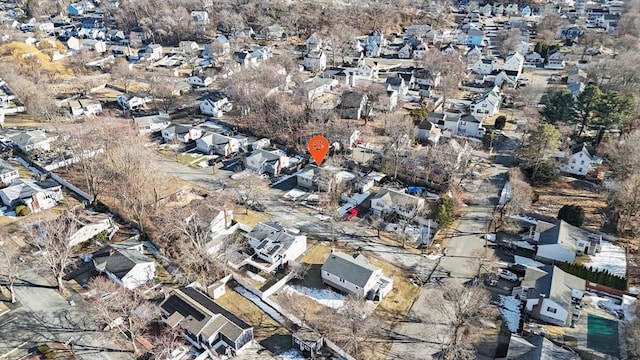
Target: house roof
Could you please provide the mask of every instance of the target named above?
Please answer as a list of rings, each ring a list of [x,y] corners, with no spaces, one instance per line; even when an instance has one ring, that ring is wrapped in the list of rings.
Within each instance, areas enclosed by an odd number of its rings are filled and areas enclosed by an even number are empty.
[[[168,114],[164,113],[159,113],[161,114],[138,117],[134,117],[134,121],[137,126],[143,126],[153,124],[157,124],[170,123],[170,117]]]
[[[477,123],[482,123],[482,121],[475,116],[473,115],[467,115],[463,117],[462,116],[461,121]]]
[[[570,92],[575,95],[578,93],[583,92],[586,87],[586,85],[582,82],[575,82],[568,84],[567,87]]]
[[[312,78],[312,79],[305,81],[299,85],[299,88],[304,91],[309,92],[314,90],[318,88],[334,84],[337,81],[333,79],[327,79],[316,77]]]
[[[580,152],[585,151],[589,157],[590,158],[592,157],[588,147],[586,143],[580,143],[582,144],[577,144],[571,147],[571,152],[572,154],[576,154]]]
[[[516,334],[511,334],[508,351],[506,357],[507,359],[530,360],[579,360],[580,356],[569,350],[556,345],[554,343],[542,336],[536,335],[532,335],[523,337]]]
[[[11,165],[7,162],[3,160],[0,160],[0,174],[4,174],[16,171],[16,169]]]
[[[260,222],[254,226],[250,232],[245,235],[248,237],[256,240],[260,243],[253,249],[257,252],[262,253],[273,258],[276,254],[284,255],[295,241],[300,235],[294,234],[291,233],[276,221]]]
[[[540,233],[538,244],[543,245],[557,244],[570,251],[575,252],[576,250],[576,239],[588,239],[589,234],[587,231],[572,225],[560,219],[554,226]]]
[[[324,53],[324,52],[320,50],[316,51],[315,50],[313,51],[309,51],[305,56],[305,57],[315,59],[320,59]]]
[[[96,269],[100,271],[107,271],[113,274],[120,279],[124,278],[137,264],[153,263],[152,259],[145,255],[138,249],[143,244],[137,241],[127,241],[120,243],[116,243],[105,246],[93,254],[93,258]]]
[[[359,108],[362,104],[365,98],[365,94],[349,91],[342,94],[338,108]]]
[[[393,189],[383,188],[378,193],[373,199],[380,199],[391,207],[408,208],[412,208],[418,205],[420,198]]]
[[[522,282],[522,286],[526,286],[530,289],[527,293],[527,297],[530,299],[538,297],[541,294],[557,303],[567,310],[571,305],[571,290],[575,289],[584,291],[586,286],[586,281],[573,275],[567,273],[555,266],[551,265],[547,265],[541,268],[527,267],[525,277]]]
[[[214,145],[224,145],[229,143],[232,138],[218,133],[212,132],[206,132],[199,140],[199,141],[204,143],[204,144],[209,146]]]
[[[167,322],[172,324],[173,326],[178,325],[196,335],[201,334],[208,339],[220,333],[228,339],[234,342],[238,340],[245,330],[253,328],[252,327],[199,291],[190,287],[185,287],[174,290],[171,294],[161,305],[162,310],[169,314]]]
[[[26,146],[36,144],[47,140],[46,132],[39,130],[33,130],[31,131],[27,131],[23,132],[10,136],[10,138],[14,143],[19,145]]]
[[[363,288],[370,279],[374,273],[381,269],[370,264],[362,254],[358,254],[353,256],[340,252],[333,252],[323,264],[321,270],[325,271],[359,287]]]
[[[193,128],[190,126],[183,125],[177,124],[174,125],[169,127],[163,130],[165,133],[170,134],[175,134],[179,135],[183,134],[187,134]]]
[[[260,149],[256,149],[246,158],[255,158],[259,163],[266,162],[275,161],[279,160],[281,155],[278,152],[281,150],[272,150]]]
[[[514,53],[506,57],[505,62],[509,61],[512,59],[514,59],[519,62],[524,62],[524,60],[525,60],[523,55],[517,52]]]
[[[19,179],[14,179],[10,186],[7,187],[0,190],[0,192],[4,194],[10,203],[11,202],[21,199],[31,198],[36,193],[45,191],[45,188],[41,187],[39,183],[29,179],[17,178]],[[59,185],[56,183],[57,187]]]

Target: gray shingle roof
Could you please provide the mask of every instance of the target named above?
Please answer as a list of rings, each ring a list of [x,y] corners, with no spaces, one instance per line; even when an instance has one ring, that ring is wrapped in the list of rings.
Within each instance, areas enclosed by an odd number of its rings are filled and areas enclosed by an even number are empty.
[[[569,224],[564,221],[560,220],[554,226],[541,232],[538,243],[540,245],[544,245],[557,244],[570,251],[575,252],[576,250],[576,240],[579,239],[587,240],[589,235],[587,231],[575,226]]]
[[[353,256],[339,252],[335,252],[330,254],[329,258],[324,263],[321,269],[359,287],[364,288],[366,284],[374,273],[381,269],[379,268],[368,263],[368,262],[364,256],[360,254]]]
[[[558,346],[549,340],[541,336],[534,335],[523,337],[512,333],[506,358],[506,359],[529,360],[579,360],[580,356],[568,350]]]
[[[534,290],[530,290],[527,294],[529,298],[534,298],[541,294],[559,304],[569,311],[571,304],[571,289],[576,289],[584,291],[586,283],[585,280],[567,273],[555,266],[548,265],[540,269],[528,267],[522,285]]]

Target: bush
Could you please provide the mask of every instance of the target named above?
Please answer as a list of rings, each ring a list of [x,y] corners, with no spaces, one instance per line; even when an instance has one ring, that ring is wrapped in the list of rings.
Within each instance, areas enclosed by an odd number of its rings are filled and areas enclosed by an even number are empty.
[[[25,205],[18,205],[15,210],[17,216],[28,216],[31,212],[31,210]]]
[[[503,130],[506,125],[507,118],[503,115],[496,117],[496,119],[494,125],[495,129],[499,130]]]
[[[603,285],[616,289],[626,291],[628,287],[628,282],[627,278],[614,275],[605,270],[600,270],[585,266],[581,264],[558,263],[554,264],[562,270],[568,273],[591,282]]]
[[[585,218],[585,214],[584,210],[581,206],[575,205],[564,205],[559,211],[557,218],[560,220],[563,220],[572,225],[579,227],[583,225]]]
[[[453,200],[448,195],[444,194],[440,198],[439,204],[435,216],[435,220],[441,230],[450,226],[454,222],[455,218]]]

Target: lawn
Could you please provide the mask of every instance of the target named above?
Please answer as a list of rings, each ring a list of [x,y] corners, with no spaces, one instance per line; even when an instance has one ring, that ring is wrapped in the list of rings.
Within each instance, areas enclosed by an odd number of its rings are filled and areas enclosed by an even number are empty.
[[[261,345],[275,353],[284,351],[292,347],[291,337],[291,333],[263,311],[251,301],[229,288],[226,288],[226,294],[216,301],[217,303],[233,313],[250,325],[254,327],[254,337]]]
[[[250,210],[249,209],[246,213],[244,211],[238,212],[234,212],[234,220],[242,224],[252,227],[254,227],[257,223],[269,220],[266,214]]]
[[[587,347],[596,351],[615,357],[619,357],[619,350],[618,321],[608,319],[592,314],[588,314],[587,331]]]

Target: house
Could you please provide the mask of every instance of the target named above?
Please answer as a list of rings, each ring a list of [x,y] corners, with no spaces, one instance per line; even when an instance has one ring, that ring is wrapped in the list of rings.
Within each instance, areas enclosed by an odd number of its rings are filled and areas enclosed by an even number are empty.
[[[531,334],[525,336],[521,336],[516,334],[511,334],[508,349],[505,357],[497,357],[496,360],[580,360],[581,358],[577,353],[563,346],[556,345],[555,343],[543,336]]]
[[[410,44],[406,44],[398,50],[398,58],[403,59],[411,59],[413,55],[413,48]]]
[[[386,45],[383,32],[378,29],[373,30],[367,37],[367,43],[365,48],[367,57],[380,57],[382,47]]]
[[[138,240],[137,236],[121,242],[110,244],[100,249],[92,255],[92,260],[94,267],[97,271],[106,275],[110,279],[118,285],[131,290],[149,282],[155,278],[155,261],[144,254],[144,244]]]
[[[525,54],[529,53],[529,42],[524,40],[523,41],[519,41],[521,42],[515,46],[515,51],[520,54]],[[526,62],[526,57],[525,60]]]
[[[493,8],[491,4],[485,4],[485,5],[480,7],[480,14],[486,17],[488,17],[492,15],[492,12]]]
[[[9,186],[0,190],[0,198],[5,206],[13,208],[19,205],[27,205],[33,214],[53,207],[63,198],[62,188],[59,184],[52,180],[47,180],[38,182],[28,179],[17,178],[13,180]]]
[[[256,59],[257,62],[262,62],[267,60],[272,57],[273,57],[273,51],[272,47],[268,46],[258,46],[253,49],[252,53],[252,57]]]
[[[254,250],[254,260],[249,261],[248,264],[260,270],[268,273],[272,273],[279,268],[286,267],[305,252],[307,247],[307,235],[300,235],[299,230],[285,228],[277,222],[271,221],[258,223],[251,230],[251,231],[245,234],[250,247]]]
[[[352,81],[352,75],[346,69],[338,67],[332,67],[324,70],[323,74],[319,76],[324,79],[333,79],[337,80],[340,84],[347,85],[352,84],[351,79]]]
[[[525,63],[524,67],[538,67],[536,66],[541,65],[544,63],[544,59],[539,53],[535,52],[530,52],[525,55]]]
[[[378,301],[382,300],[393,288],[393,280],[384,276],[381,269],[369,263],[365,257],[361,254],[351,255],[340,252],[332,252],[324,263],[321,268],[321,275],[323,283],[344,293],[351,294],[364,299]]]
[[[517,52],[507,56],[507,57],[504,62],[503,69],[503,70],[507,70],[514,71],[518,73],[518,76],[522,72],[525,60],[524,56]]]
[[[214,80],[210,77],[194,76],[190,76],[192,77],[187,78],[187,82],[193,87],[195,88],[200,87],[206,87],[210,85],[213,81]]]
[[[111,239],[114,234],[119,230],[118,226],[113,222],[110,216],[102,214],[98,214],[92,215],[87,214],[75,217],[72,219],[80,225],[78,229],[69,239],[69,245],[74,246],[89,240],[104,232],[107,239]]]
[[[586,72],[582,69],[572,69],[568,71],[567,76],[567,84],[578,83],[585,83],[585,85],[588,81],[588,76]]]
[[[124,31],[116,29],[111,29],[106,32],[105,36],[106,40],[108,40],[114,42],[120,42],[126,39],[126,37]]]
[[[72,115],[72,116],[76,117],[82,115],[91,115],[100,114],[102,111],[102,107],[100,102],[95,100],[89,99],[82,99],[78,100],[72,100],[68,102]]]
[[[250,155],[246,157],[246,168],[253,170],[261,174],[265,173],[270,175],[277,176],[281,174],[282,169],[289,167],[289,159],[284,151],[277,149],[269,150],[271,149],[255,149]]]
[[[469,136],[478,138],[482,138],[484,135],[486,130],[483,126],[483,120],[473,115],[467,115],[460,118],[457,122],[449,121],[445,121],[445,125],[443,126],[443,130],[450,130],[454,135],[465,136]]]
[[[494,85],[502,88],[515,89],[517,86],[517,80],[518,74],[514,71],[509,71],[510,74],[503,70],[498,73],[494,78]]]
[[[246,51],[238,51],[233,53],[233,57],[237,63],[238,63],[243,67],[253,67],[257,65],[257,60],[250,52]]]
[[[508,4],[505,9],[505,15],[511,17],[520,15],[520,12],[518,4],[514,3],[510,3],[512,4]]]
[[[79,51],[81,48],[81,43],[80,39],[77,38],[72,36],[66,42],[67,47],[71,50]]]
[[[574,98],[576,98],[584,91],[586,87],[585,83],[581,82],[573,82],[575,83],[571,83],[567,84],[567,88],[568,90]]]
[[[171,143],[175,141],[183,143],[187,143],[194,140],[199,139],[202,135],[202,129],[195,127],[184,125],[175,124],[161,130],[161,134],[163,139],[165,143]]]
[[[434,72],[427,68],[422,68],[414,70],[413,74],[415,78],[415,84],[422,86],[426,86],[432,88],[438,87],[440,83],[441,79],[441,74],[438,72]]]
[[[560,171],[566,172],[574,175],[585,176],[589,171],[593,163],[593,158],[585,142],[574,146],[571,148],[571,152],[562,162],[558,167]]]
[[[212,116],[218,118],[223,116],[224,112],[228,112],[232,110],[232,103],[229,101],[227,96],[223,93],[219,91],[209,92],[206,96],[201,99],[199,107],[202,114]]]
[[[189,343],[205,353],[209,353],[222,356],[232,356],[242,352],[253,341],[253,328],[223,307],[214,302],[210,297],[191,287],[183,287],[172,291],[168,297],[160,306],[164,321],[169,327],[174,328],[178,327],[182,330],[183,336]]]
[[[484,39],[483,32],[479,29],[472,27],[470,27],[464,35],[463,40],[461,44],[472,46],[478,46],[482,44]]]
[[[178,44],[178,48],[183,52],[186,54],[194,56],[195,55],[199,53],[200,49],[200,48],[197,42],[193,41],[180,41]]]
[[[13,92],[5,81],[0,79],[0,105],[1,113],[5,114],[9,114],[21,112],[25,112],[25,107],[23,103],[18,99],[14,92]],[[0,122],[0,124],[4,122]]]
[[[143,116],[139,117],[134,117],[133,123],[139,134],[143,135],[160,131],[167,128],[171,125],[171,120],[169,115],[165,113],[160,113],[156,115]]]
[[[572,225],[560,219],[554,223],[550,223],[539,220],[536,225],[534,234],[529,235],[530,241],[537,245],[536,250],[535,259],[545,263],[564,262],[573,263],[577,255],[593,255],[601,250],[602,236],[588,231]]]
[[[18,179],[19,177],[18,171],[11,165],[7,162],[3,160],[0,160],[0,182],[5,185],[8,185],[12,183],[14,179]]]
[[[229,39],[223,35],[219,35],[213,42],[205,44],[203,52],[203,57],[208,58],[212,58],[217,55],[225,55],[229,54],[231,49]]]
[[[395,75],[390,75],[386,78],[385,82],[388,91],[393,91],[397,92],[398,96],[403,97],[407,95],[408,87],[403,77],[397,74]]]
[[[366,59],[364,60],[360,60],[358,66],[356,74],[359,77],[365,79],[374,80],[378,78],[379,70],[379,65],[377,61],[374,61]]]
[[[526,5],[525,6],[521,8],[520,12],[521,16],[526,17],[531,16],[532,14],[532,10],[530,6]]]
[[[75,3],[69,4],[67,7],[67,12],[68,12],[70,16],[79,16],[84,14],[87,12],[91,11],[96,8],[95,7],[91,1],[88,1],[84,0],[86,1],[82,1]]]
[[[295,89],[295,94],[306,99],[310,101],[323,94],[330,91],[333,87],[338,85],[338,81],[334,79],[315,77],[305,81],[301,84]]]
[[[503,4],[497,2],[493,4],[493,15],[496,16],[502,16],[504,13],[505,9]]]
[[[137,95],[129,93],[119,95],[116,99],[118,105],[120,105],[124,109],[128,110],[132,110],[140,107],[152,101],[153,100],[151,96],[141,95]]]
[[[550,265],[539,268],[528,266],[523,280],[520,286],[513,289],[512,294],[525,302],[525,310],[529,313],[531,318],[535,319],[559,326],[568,326],[572,324],[573,316],[573,310],[576,304],[580,305],[586,286],[586,281],[573,275],[567,273],[555,266]]]
[[[246,138],[238,136],[229,136],[213,132],[207,132],[195,141],[197,150],[207,154],[216,154],[222,156],[227,156],[247,149],[248,143]]]
[[[442,135],[442,131],[433,123],[425,119],[418,125],[418,129],[416,135],[416,136],[420,141],[425,142],[427,141],[434,145],[438,143],[440,138]]]
[[[320,38],[317,33],[312,33],[314,34],[310,35],[306,42],[306,52],[319,51],[323,50],[322,49],[322,42]]]
[[[482,96],[478,98],[473,100],[470,107],[472,115],[482,118],[495,115],[498,113],[501,103],[501,94],[499,88],[494,86],[493,88],[486,91]]]
[[[563,69],[565,68],[565,64],[564,55],[559,52],[560,51],[555,50],[550,52],[547,56],[547,63],[544,68],[553,69]]]
[[[201,10],[195,10],[190,13],[191,17],[196,25],[201,26],[209,24],[209,15],[207,11]]]
[[[87,39],[82,41],[80,45],[82,50],[94,51],[101,54],[106,52],[107,50],[107,43],[101,40]]]
[[[303,63],[304,67],[307,71],[316,72],[323,71],[326,67],[326,54],[321,49],[317,51],[311,51],[306,53],[304,59]]]
[[[297,349],[304,354],[314,358],[324,345],[324,338],[317,332],[306,326],[292,333],[292,339],[293,347]]]
[[[339,105],[336,107],[336,111],[341,118],[346,119],[353,119],[358,120],[364,115],[369,115],[367,114],[363,114],[367,100],[367,96],[365,94],[349,91],[342,94]]]
[[[115,57],[121,57],[128,56],[130,55],[130,51],[129,47],[117,45],[118,46],[111,46],[110,48],[111,54]]]
[[[482,51],[476,46],[472,46],[466,54],[466,61],[467,67],[471,67],[475,65],[478,61],[480,61],[483,57]]]
[[[148,60],[158,60],[162,58],[163,56],[163,47],[159,44],[150,44],[146,46],[144,50],[145,56]]]
[[[425,200],[422,198],[407,194],[401,191],[392,189],[382,188],[380,192],[371,199],[371,208],[376,215],[387,214],[394,213],[406,218],[413,218],[424,206]]]
[[[44,131],[40,130],[28,130],[30,131],[25,131],[9,136],[9,138],[22,152],[27,152],[35,150],[46,151],[50,151],[51,149],[50,144],[53,138],[48,137]]]
[[[472,71],[478,74],[484,75],[488,75],[492,73],[494,70],[494,63],[495,65],[493,58],[483,58],[479,60],[473,65],[473,67]]]

